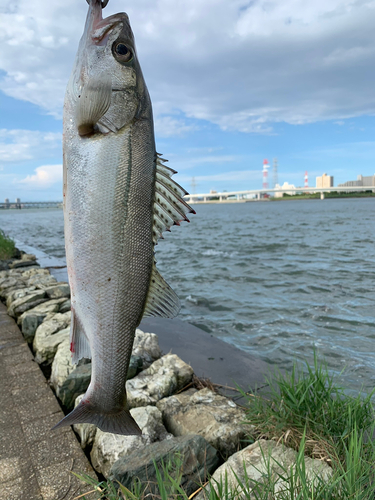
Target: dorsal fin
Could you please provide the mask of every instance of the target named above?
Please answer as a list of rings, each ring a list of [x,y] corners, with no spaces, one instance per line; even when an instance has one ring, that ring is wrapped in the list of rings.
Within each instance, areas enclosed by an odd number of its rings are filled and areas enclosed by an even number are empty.
[[[172,318],[176,316],[180,309],[180,302],[176,294],[170,286],[165,281],[156,268],[156,264],[154,261],[153,265],[149,289],[143,314],[143,317],[150,316],[159,316],[168,318]]]
[[[162,238],[162,232],[170,229],[173,224],[179,225],[182,220],[189,221],[185,214],[190,213],[195,214],[195,211],[182,199],[187,193],[181,186],[171,179],[171,176],[177,172],[163,164],[168,160],[163,159],[160,154],[157,154],[156,161],[156,176],[154,206],[153,235],[153,243],[157,244],[159,238]]]

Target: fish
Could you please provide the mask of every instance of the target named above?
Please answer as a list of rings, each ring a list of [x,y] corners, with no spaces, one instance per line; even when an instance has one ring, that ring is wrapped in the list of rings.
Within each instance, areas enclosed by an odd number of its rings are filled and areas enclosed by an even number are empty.
[[[109,1],[87,0],[89,5],[85,26],[64,100],[63,127],[63,173],[64,225],[67,267],[71,292],[71,311],[72,317],[70,335],[72,361],[75,365],[82,358],[92,358],[91,382],[81,402],[53,428],[82,423],[94,424],[103,431],[125,435],[141,435],[141,430],[129,412],[125,385],[136,328],[144,316],[175,317],[180,309],[179,298],[156,268],[154,248],[165,231],[183,221],[189,221],[186,214],[195,212],[183,199],[187,192],[170,177],[176,173],[156,151],[151,101],[141,69],[135,45],[134,37],[127,14],[119,13],[103,19],[102,11]]]

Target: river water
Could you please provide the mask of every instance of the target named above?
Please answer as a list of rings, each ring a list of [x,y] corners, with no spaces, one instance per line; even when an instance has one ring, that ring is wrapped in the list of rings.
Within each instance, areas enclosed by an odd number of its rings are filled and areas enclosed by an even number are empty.
[[[178,294],[182,303],[180,318],[281,368],[290,368],[294,360],[306,360],[312,362],[315,348],[326,360],[331,371],[341,375],[344,384],[355,392],[362,387],[367,391],[373,388],[375,381],[375,216],[375,199],[361,199],[309,200],[196,205],[197,216],[192,215],[190,224],[182,223],[180,228],[175,227],[158,244],[156,254],[159,270]],[[0,227],[16,240],[21,249],[23,244],[35,247],[54,257],[64,260],[63,219],[62,209],[0,211]]]

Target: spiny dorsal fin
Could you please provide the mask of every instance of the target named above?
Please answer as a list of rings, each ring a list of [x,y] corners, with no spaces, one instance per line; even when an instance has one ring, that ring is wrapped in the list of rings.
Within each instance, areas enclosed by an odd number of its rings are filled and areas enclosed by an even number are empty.
[[[153,243],[157,244],[159,238],[162,238],[163,231],[169,230],[172,225],[178,225],[182,220],[189,221],[185,214],[190,213],[195,214],[195,211],[182,199],[187,193],[181,186],[171,179],[171,176],[177,172],[163,164],[168,160],[163,159],[160,154],[157,154],[156,161],[156,176],[154,206],[153,235]]]
[[[156,268],[156,265],[154,261],[151,277],[150,285],[146,301],[143,317],[150,316],[159,316],[168,318],[172,318],[176,316],[180,309],[180,302],[176,294],[170,286],[165,281]]]

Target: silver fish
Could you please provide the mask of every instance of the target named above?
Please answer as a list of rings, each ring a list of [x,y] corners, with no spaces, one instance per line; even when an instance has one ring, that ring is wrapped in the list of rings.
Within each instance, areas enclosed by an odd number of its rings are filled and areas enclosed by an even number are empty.
[[[186,214],[196,212],[183,201],[186,191],[171,179],[175,171],[167,167],[164,160],[156,153],[151,102],[137,56],[133,35],[127,14],[121,13],[102,19],[102,9],[108,1],[88,0],[89,8],[84,31],[79,47],[73,71],[67,88],[64,106],[64,209],[66,253],[72,305],[71,346],[73,363],[77,363],[82,358],[92,358],[92,373],[91,382],[81,403],[55,427],[80,423],[92,423],[104,431],[120,434],[141,434],[140,429],[128,411],[125,384],[136,328],[144,316],[174,317],[179,311],[179,299],[155,268],[154,247],[164,231],[183,220],[188,221]]]

